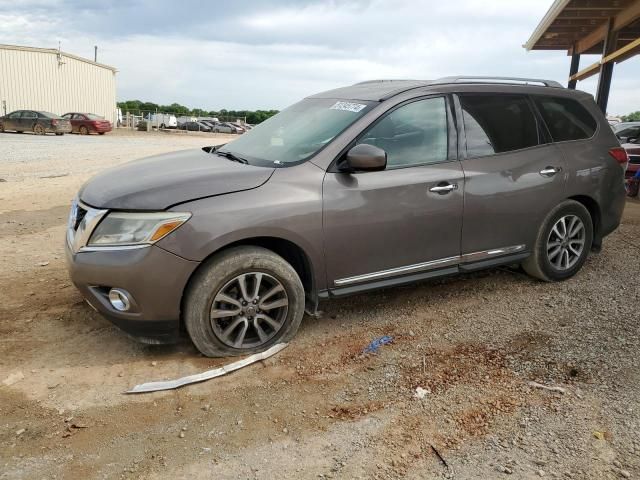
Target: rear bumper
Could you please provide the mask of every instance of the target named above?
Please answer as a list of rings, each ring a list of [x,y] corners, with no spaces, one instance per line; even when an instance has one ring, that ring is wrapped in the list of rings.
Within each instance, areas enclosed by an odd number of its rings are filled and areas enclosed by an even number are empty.
[[[111,126],[103,126],[99,125],[94,127],[93,126],[93,131],[97,132],[98,133],[104,133],[113,131]]]
[[[146,343],[173,343],[179,336],[180,315],[182,295],[189,278],[199,263],[186,260],[155,246],[129,250],[85,251],[73,252],[67,243],[66,250],[66,257],[71,280],[91,306],[110,321],[127,333]],[[128,292],[132,300],[130,310],[126,312],[117,311],[108,300],[108,293],[111,288],[118,288]]]

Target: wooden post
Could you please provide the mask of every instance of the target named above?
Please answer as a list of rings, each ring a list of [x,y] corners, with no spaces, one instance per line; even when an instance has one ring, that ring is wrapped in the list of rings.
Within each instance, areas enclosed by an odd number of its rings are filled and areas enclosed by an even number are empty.
[[[601,63],[596,97],[596,102],[602,111],[606,114],[614,63],[613,60],[602,64]],[[603,58],[616,50],[617,38],[617,32],[613,30],[614,22],[614,18],[609,18],[607,25],[607,32],[604,40],[604,44],[602,56]]]

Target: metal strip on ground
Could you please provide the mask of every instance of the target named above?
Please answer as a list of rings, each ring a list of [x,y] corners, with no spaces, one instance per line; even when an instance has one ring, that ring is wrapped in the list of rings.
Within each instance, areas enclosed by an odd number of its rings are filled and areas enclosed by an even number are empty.
[[[174,389],[187,385],[201,382],[225,375],[249,365],[266,359],[276,354],[288,346],[288,343],[279,343],[263,352],[252,355],[246,358],[215,369],[173,380],[150,382],[137,385],[128,391],[124,392],[128,394],[135,393],[144,393]]]

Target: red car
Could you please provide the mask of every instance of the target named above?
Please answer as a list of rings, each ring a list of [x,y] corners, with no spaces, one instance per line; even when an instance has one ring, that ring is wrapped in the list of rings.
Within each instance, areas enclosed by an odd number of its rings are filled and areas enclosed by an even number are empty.
[[[112,126],[111,122],[98,115],[90,113],[83,113],[72,112],[62,115],[63,118],[70,120],[72,127],[72,132],[81,134],[82,135],[86,135],[95,132],[101,135],[112,130]]]
[[[626,143],[621,146],[626,150],[629,161],[627,168],[625,172],[625,178],[627,179],[633,177],[640,168],[640,145],[633,143]]]

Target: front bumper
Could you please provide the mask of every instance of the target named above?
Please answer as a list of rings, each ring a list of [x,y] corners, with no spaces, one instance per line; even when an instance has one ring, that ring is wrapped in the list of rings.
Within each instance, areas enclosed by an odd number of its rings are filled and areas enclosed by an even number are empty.
[[[189,278],[199,264],[182,258],[156,246],[133,249],[111,249],[74,252],[66,241],[66,257],[71,280],[91,306],[117,326],[129,334],[146,343],[171,343],[176,341],[179,335],[181,301],[183,293]],[[118,288],[127,291],[133,300],[129,311],[123,312],[116,310],[108,300],[108,293],[111,288]]]

